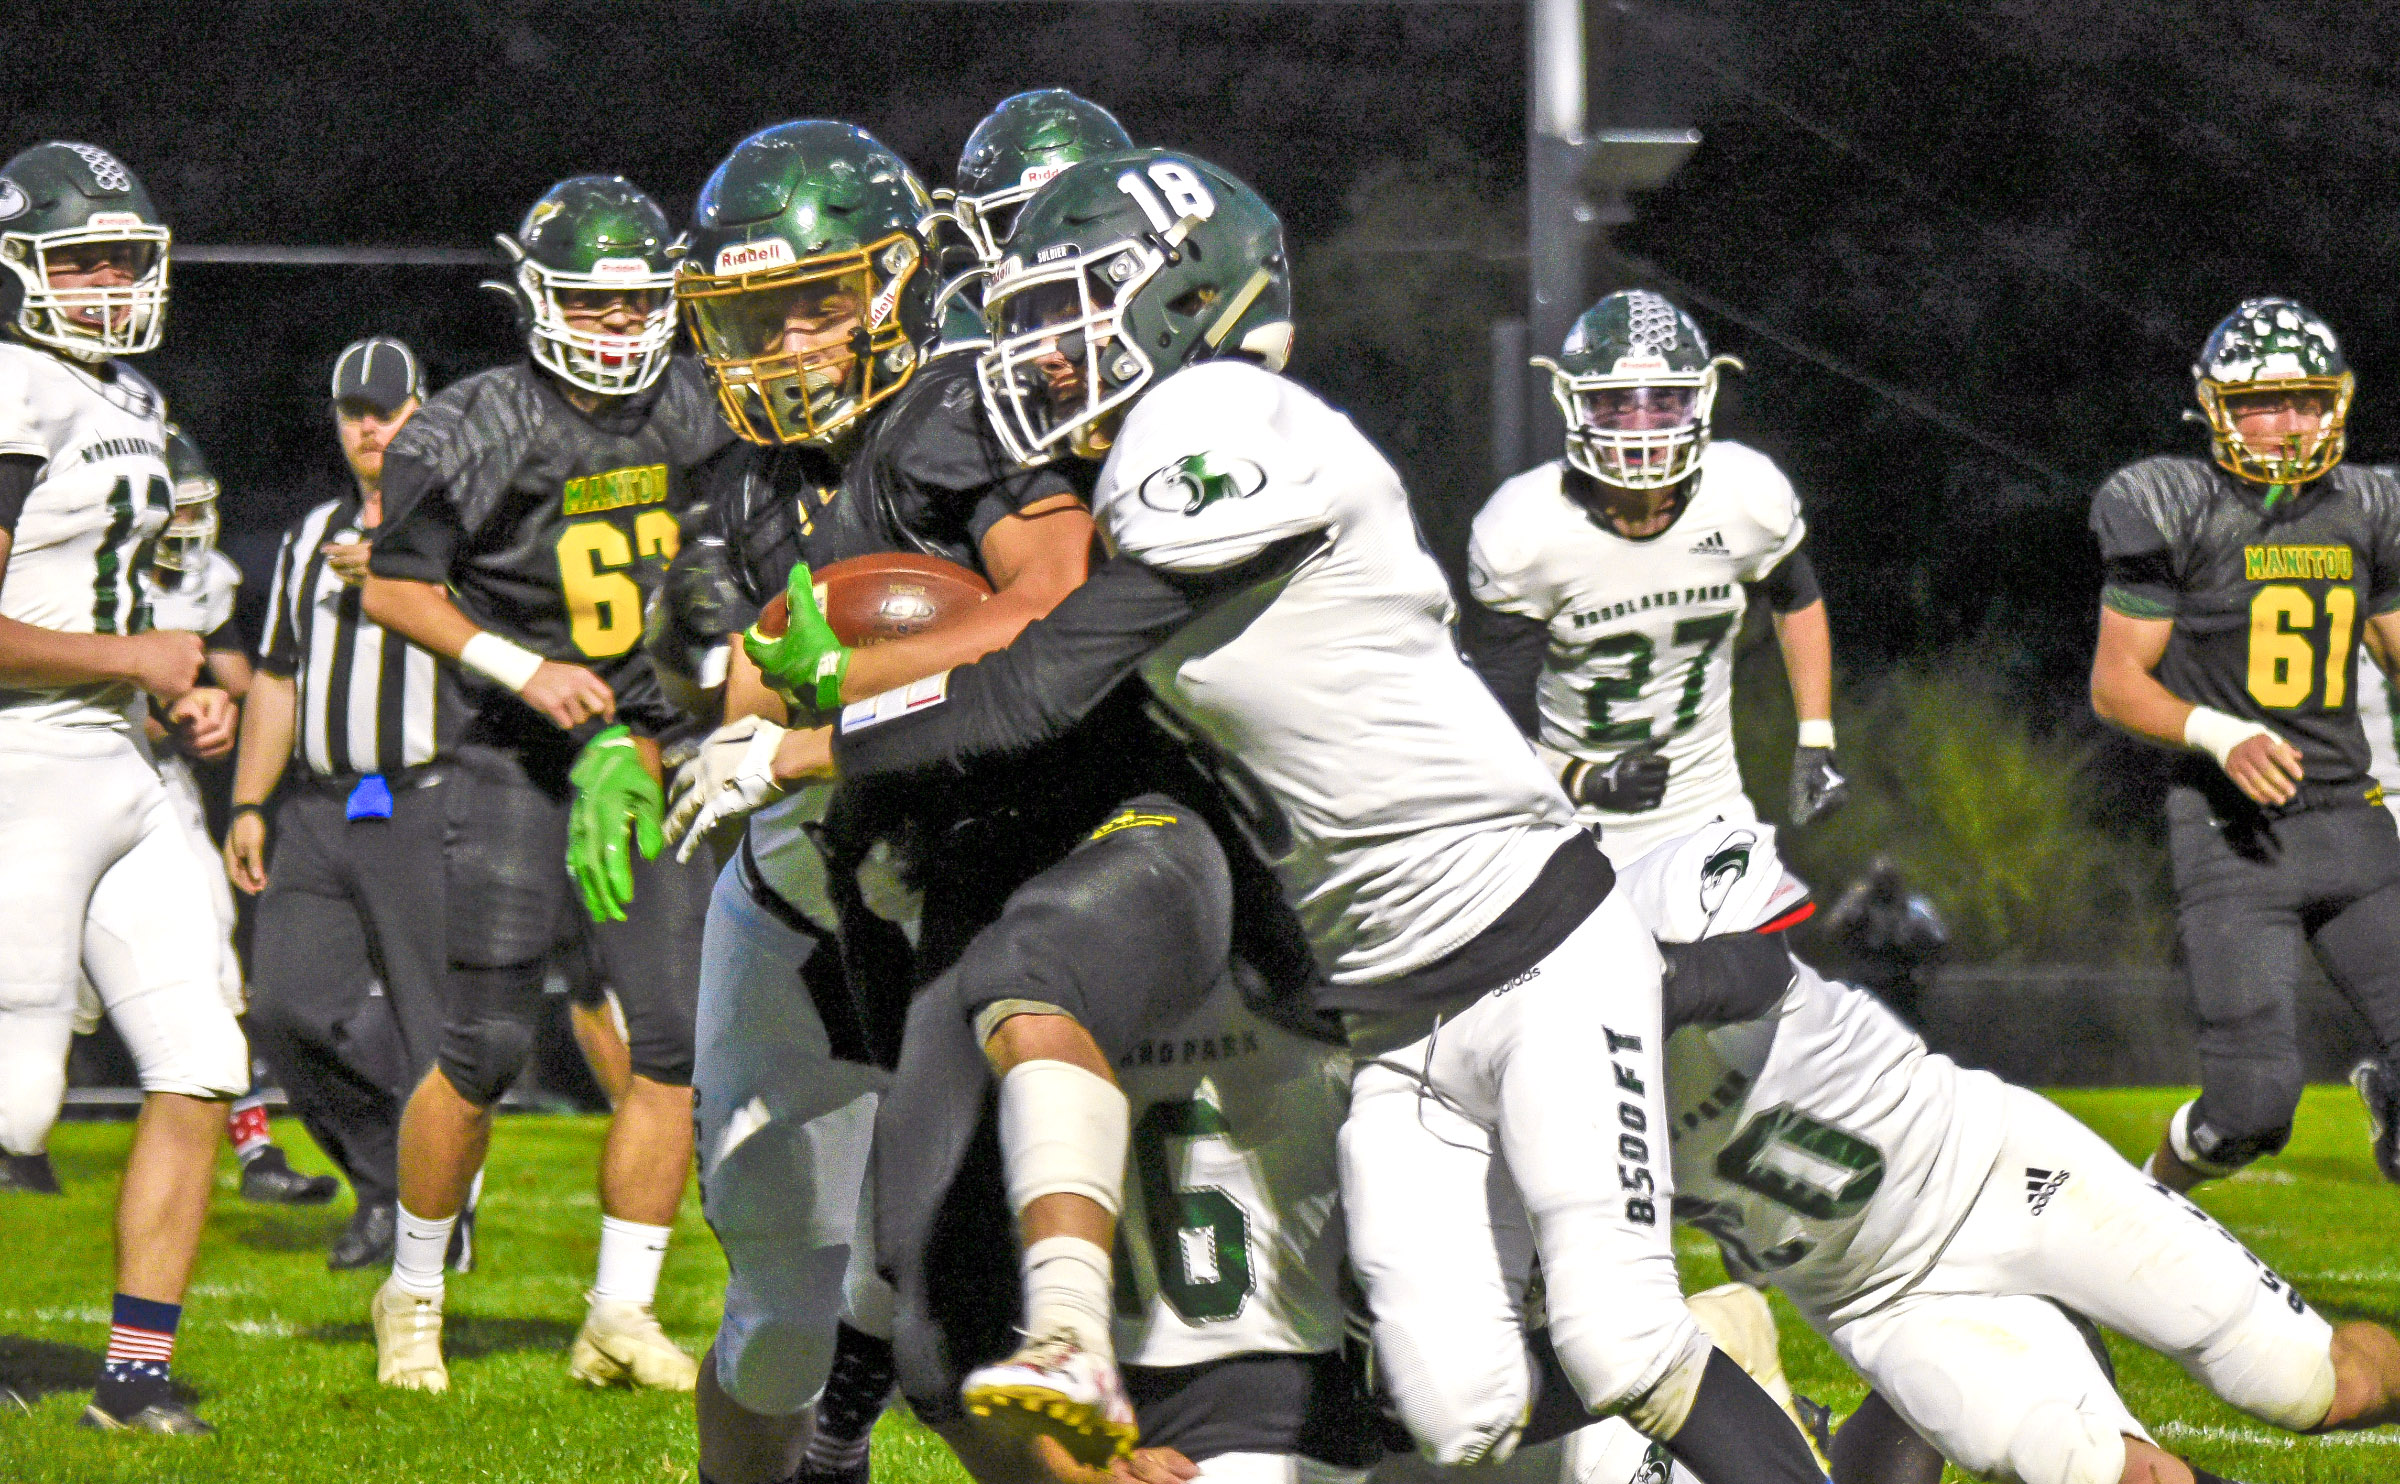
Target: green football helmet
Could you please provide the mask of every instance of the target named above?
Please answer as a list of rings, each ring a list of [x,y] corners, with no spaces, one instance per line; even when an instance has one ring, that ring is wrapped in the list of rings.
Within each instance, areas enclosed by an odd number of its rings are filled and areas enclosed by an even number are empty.
[[[994,429],[1016,459],[1032,465],[1069,450],[1086,459],[1103,456],[1122,412],[1146,387],[1190,363],[1224,355],[1244,355],[1279,372],[1288,359],[1292,334],[1290,273],[1280,218],[1251,188],[1220,168],[1179,151],[1141,148],[1075,164],[1038,191],[1017,217],[1005,254],[992,272],[982,301],[995,344],[979,357],[979,382]]]
[[[172,512],[153,549],[152,566],[175,579],[187,580],[204,570],[218,534],[220,485],[195,442],[182,429],[170,423],[166,428],[164,459],[172,482]]]
[[[983,264],[998,262],[1019,209],[1041,186],[1081,160],[1134,148],[1132,138],[1108,110],[1062,88],[1021,92],[1000,102],[969,136],[956,169],[954,215]]]
[[[761,444],[827,444],[910,381],[933,331],[934,277],[926,265],[925,229],[934,205],[924,186],[897,155],[854,125],[811,119],[773,126],[741,142],[703,185],[674,283],[730,427],[743,438]]]
[[[675,319],[669,246],[674,231],[664,213],[648,195],[619,175],[587,175],[560,181],[531,206],[515,235],[500,234],[496,240],[515,265],[511,282],[486,284],[507,293],[520,309],[534,361],[571,385],[600,395],[623,396],[646,390],[663,373],[672,353]],[[570,325],[562,295],[588,302],[618,300],[632,317],[626,328],[599,333]]]
[[[2299,302],[2278,296],[2246,300],[2212,330],[2193,369],[2197,397],[2211,429],[2215,462],[2240,479],[2273,487],[2289,487],[2320,477],[2340,462],[2346,450],[2346,418],[2354,395],[2355,379],[2330,327]],[[2295,403],[2317,422],[2316,432],[2288,432],[2273,447],[2261,448],[2246,440],[2237,427],[2239,416],[2266,401]]]
[[[1534,357],[1530,364],[1550,372],[1552,394],[1567,425],[1565,453],[1570,465],[1603,483],[1634,490],[1664,489],[1681,482],[1695,470],[1708,443],[1720,367],[1743,368],[1733,357],[1711,357],[1701,328],[1685,312],[1655,292],[1636,289],[1610,293],[1584,312],[1571,327],[1558,358]]]
[[[0,263],[9,273],[0,279],[0,313],[7,313],[15,331],[26,339],[85,361],[146,352],[159,345],[167,306],[170,233],[138,178],[109,152],[89,144],[53,140],[25,150],[0,168]],[[120,283],[72,287],[54,286],[53,275],[87,267],[103,256],[117,267]]]

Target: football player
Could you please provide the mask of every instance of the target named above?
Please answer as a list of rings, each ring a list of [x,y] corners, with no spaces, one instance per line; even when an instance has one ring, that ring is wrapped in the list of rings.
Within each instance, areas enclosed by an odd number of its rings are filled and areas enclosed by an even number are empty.
[[[697,363],[674,355],[668,221],[650,198],[620,176],[576,176],[547,190],[503,244],[515,266],[506,288],[526,330],[527,359],[466,378],[430,398],[389,443],[383,467],[384,520],[373,537],[363,604],[370,619],[462,667],[473,713],[443,772],[461,801],[447,879],[451,1002],[442,1049],[403,1113],[394,1272],[372,1302],[382,1382],[438,1392],[448,1385],[439,1343],[444,1251],[489,1143],[492,1110],[525,1063],[568,864],[590,915],[598,956],[625,1015],[632,1076],[602,1152],[599,1272],[570,1359],[570,1373],[588,1383],[690,1389],[696,1367],[661,1331],[650,1307],[690,1160],[693,1014],[706,870],[659,859],[658,739],[682,724],[639,643],[643,603],[679,547],[690,469],[728,441]]]
[[[84,1426],[188,1435],[212,1431],[170,1388],[168,1367],[205,1216],[226,1101],[248,1089],[247,1046],[220,989],[221,950],[207,867],[191,847],[142,733],[151,704],[185,745],[219,751],[235,720],[231,698],[201,680],[202,639],[154,628],[141,574],[173,508],[161,395],[124,360],[158,345],[167,302],[169,231],[134,173],[106,150],[84,143],[46,142],[0,165],[0,598],[0,896],[9,902],[9,930],[0,936],[0,1149],[22,1156],[42,1149],[60,1104],[80,976],[87,974],[134,1056],[146,1097],[118,1198],[116,1288],[110,1344]]]
[[[2356,710],[2355,655],[2362,633],[2374,632],[2386,657],[2400,649],[2400,485],[2389,474],[2342,463],[2354,380],[2329,326],[2292,299],[2248,300],[2211,331],[2194,372],[2213,457],[2153,456],[2116,471],[2094,495],[2091,517],[2106,569],[2090,694],[2099,717],[2137,737],[2186,752],[2168,802],[2169,840],[2184,958],[2199,1020],[2202,1094],[2174,1114],[2147,1169],[2179,1192],[2285,1147],[2303,1083],[2294,1012],[2304,942],[2367,1023],[2378,1054],[2357,1076],[2373,1122],[2375,1158],[2386,1179],[2400,1180],[2400,834],[2384,808]]]
[[[776,788],[807,779],[919,774],[1036,744],[1079,718],[1137,671],[1195,744],[1208,747],[1261,855],[1273,862],[1327,978],[1317,1003],[1342,1014],[1360,1063],[1340,1147],[1353,1257],[1375,1316],[1376,1352],[1419,1444],[1445,1463],[1507,1456],[1531,1392],[1521,1328],[1494,1254],[1485,1178],[1502,1149],[1537,1231],[1557,1349],[1592,1412],[1624,1414],[1704,1475],[1765,1481],[1821,1479],[1798,1430],[1735,1364],[1714,1354],[1681,1299],[1666,1224],[1657,953],[1566,799],[1451,644],[1448,587],[1421,544],[1398,476],[1344,417],[1280,374],[1291,341],[1290,286],[1279,219],[1254,192],[1216,167],[1175,151],[1135,150],[1074,165],[1026,204],[983,302],[996,337],[977,370],[997,434],[1023,460],[1069,453],[1102,464],[1093,509],[1116,555],[1012,647],[930,681],[846,706],[838,727],[790,731],[765,767]],[[1420,1260],[1424,1251],[1483,1253],[1468,1268]]]
[[[1678,1218],[1711,1233],[1737,1277],[1779,1288],[1875,1390],[1834,1441],[1834,1478],[1842,1484],[1934,1483],[1941,1469],[1910,1431],[1977,1476],[2041,1484],[2209,1484],[2211,1477],[2162,1452],[2120,1399],[2075,1317],[2084,1316],[2174,1359],[2220,1398],[2261,1420],[2297,1432],[2369,1427],[2400,1419],[2400,1339],[2373,1323],[2329,1324],[2231,1234],[2045,1099],[1937,1055],[1867,992],[1825,979],[1776,948],[1702,1004],[1669,999],[1668,1079]],[[1769,827],[1716,822],[1641,859],[1620,884],[1663,942],[1722,941],[1774,926],[1806,892],[1781,869]]]
[[[1841,803],[1847,784],[1834,766],[1830,642],[1826,612],[1804,544],[1807,530],[1790,482],[1766,455],[1710,435],[1720,370],[1740,363],[1710,354],[1698,324],[1671,302],[1645,289],[1610,293],[1576,320],[1557,360],[1539,357],[1567,426],[1564,456],[1508,480],[1472,524],[1464,638],[1471,658],[1547,762],[1618,865],[1712,818],[1756,819],[1737,772],[1731,712],[1734,649],[1753,588],[1767,600],[1799,719],[1790,790],[1790,820],[1800,825]]]

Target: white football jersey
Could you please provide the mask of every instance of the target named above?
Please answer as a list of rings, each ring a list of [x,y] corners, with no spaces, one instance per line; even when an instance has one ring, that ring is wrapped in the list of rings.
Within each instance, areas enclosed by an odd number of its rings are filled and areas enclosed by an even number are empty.
[[[1742,1023],[1678,1027],[1668,1038],[1666,1059],[1677,1219],[1715,1236],[1735,1277],[1781,1287],[1812,1314],[1837,1325],[1895,1296],[1935,1261],[1980,1194],[1999,1154],[2006,1083],[1938,1055],[1874,997],[1795,962],[1794,981],[1768,1015]],[[1764,827],[1713,826],[1647,855],[1620,873],[1620,890],[1654,933],[1669,942],[1749,929],[1784,912],[1796,892]]]
[[[1543,622],[1550,640],[1537,690],[1542,742],[1561,768],[1570,759],[1605,762],[1636,746],[1659,745],[1672,767],[1660,807],[1637,815],[1582,808],[1583,819],[1601,826],[1604,849],[1620,864],[1717,816],[1756,818],[1741,792],[1731,724],[1733,649],[1746,610],[1745,584],[1762,580],[1799,545],[1806,530],[1792,486],[1769,458],[1743,445],[1719,440],[1706,447],[1689,504],[1663,533],[1640,541],[1621,537],[1587,515],[1562,489],[1562,463],[1553,461],[1512,478],[1497,490],[1473,523],[1469,552],[1469,591],[1488,608]]]
[[[139,573],[147,563],[147,549],[171,514],[172,493],[164,458],[164,399],[144,378],[119,362],[105,381],[84,365],[15,342],[0,340],[0,454],[30,454],[46,461],[21,513],[0,585],[0,616],[59,632],[125,634],[146,631],[151,617]],[[0,716],[49,724],[137,729],[144,699],[136,686],[100,683],[49,689],[0,689]]]
[[[1346,1240],[1339,1208],[1336,1137],[1347,1110],[1351,1060],[1346,1050],[1285,1031],[1249,1009],[1230,973],[1188,1014],[1154,1027],[1116,1067],[1130,1104],[1131,1134],[1121,1233],[1115,1341],[1120,1360],[1147,1366],[1183,1366],[1249,1353],[1323,1353],[1341,1345],[1345,1323],[1340,1283]]]
[[[221,551],[211,549],[197,581],[170,587],[159,582],[154,569],[144,575],[145,589],[151,610],[153,628],[209,635],[216,633],[233,615],[242,578],[240,568]]]
[[[1235,798],[1254,800],[1253,842],[1275,867],[1333,984],[1367,984],[1426,966],[1476,936],[1521,895],[1578,826],[1554,779],[1458,654],[1450,628],[1455,609],[1443,575],[1422,543],[1397,472],[1348,420],[1298,384],[1249,363],[1227,361],[1194,365],[1160,382],[1131,411],[1097,482],[1093,511],[1114,549],[1154,567],[1186,575],[1221,572],[1287,537],[1316,534],[1325,543],[1288,578],[1261,584],[1189,626],[1144,664],[1145,679],[1167,707],[1220,756]]]
[[[2362,643],[2357,649],[2353,690],[2358,714],[2370,751],[2370,776],[2385,790],[2384,805],[2400,820],[2400,705],[2395,704],[2397,689]]]

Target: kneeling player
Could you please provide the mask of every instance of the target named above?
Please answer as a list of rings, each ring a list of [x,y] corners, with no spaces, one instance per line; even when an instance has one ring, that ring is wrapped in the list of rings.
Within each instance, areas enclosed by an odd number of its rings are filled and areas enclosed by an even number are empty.
[[[2071,1310],[2175,1359],[2215,1394],[2254,1417],[2297,1432],[2366,1427],[2400,1419],[2400,1339],[2372,1323],[2328,1324],[2220,1224],[2149,1177],[2046,1099],[1936,1055],[1870,995],[1770,956],[1727,1003],[1682,1008],[1670,986],[1668,1064],[1677,1216],[1715,1235],[1733,1272],[1779,1288],[1877,1390],[1835,1440],[1835,1476],[1844,1484],[1896,1475],[1858,1472],[1858,1460],[1916,1431],[1964,1469],[2025,1484],[2176,1484],[2209,1478],[2159,1450],[2114,1390],[2070,1314]],[[1664,943],[1739,933],[1771,922],[1790,890],[1766,827],[1718,824],[1642,858],[1622,878],[1631,899]]]

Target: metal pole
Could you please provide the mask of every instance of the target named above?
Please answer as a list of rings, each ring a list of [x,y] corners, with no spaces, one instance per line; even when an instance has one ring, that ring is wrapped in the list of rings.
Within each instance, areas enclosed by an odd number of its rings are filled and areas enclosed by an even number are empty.
[[[1583,0],[1528,0],[1528,308],[1524,335],[1532,353],[1553,354],[1585,302],[1587,253],[1595,214],[1583,197],[1580,181],[1586,139],[1587,41]],[[1564,428],[1548,396],[1539,394],[1539,372],[1520,366],[1524,464],[1552,457]]]
[[[1490,430],[1491,484],[1494,489],[1525,467],[1521,456],[1527,445],[1525,427],[1528,380],[1526,324],[1520,317],[1494,321],[1490,331],[1491,378],[1490,387]]]

